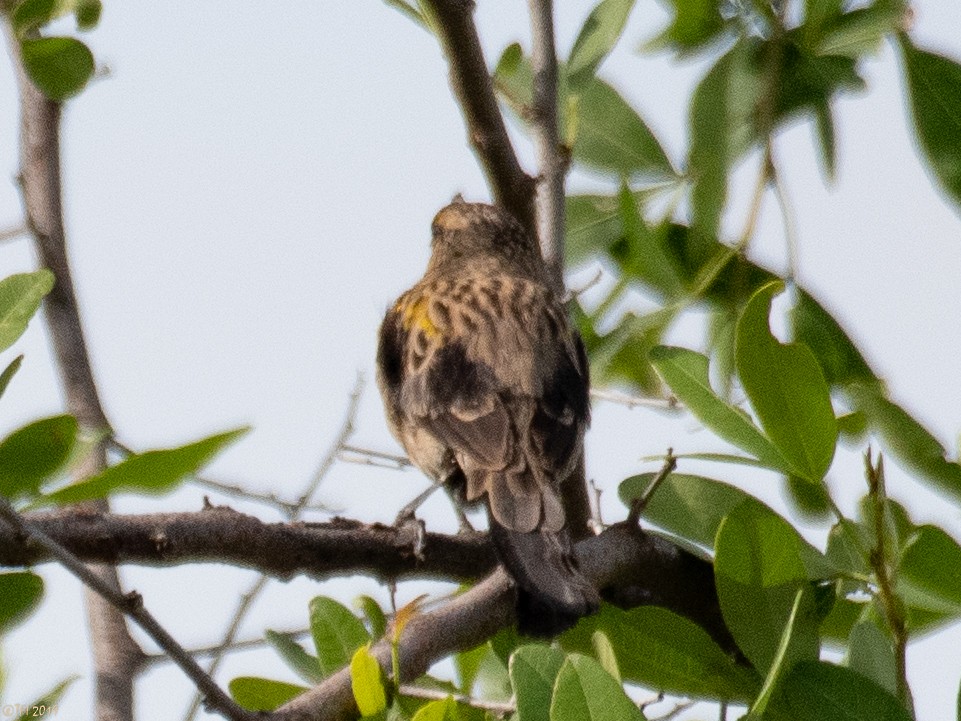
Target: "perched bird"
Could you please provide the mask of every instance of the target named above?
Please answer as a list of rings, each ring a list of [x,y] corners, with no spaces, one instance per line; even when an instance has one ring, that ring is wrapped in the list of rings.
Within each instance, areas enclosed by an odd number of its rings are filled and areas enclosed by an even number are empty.
[[[589,417],[587,360],[579,337],[570,327],[561,300],[551,288],[545,263],[534,240],[508,213],[492,205],[454,202],[437,213],[432,225],[432,254],[423,278],[395,302],[381,325],[377,358],[378,380],[391,430],[405,448],[411,460],[437,483],[462,484],[469,502],[485,499],[491,535],[499,557],[516,583],[518,627],[523,634],[553,636],[599,607],[598,593],[578,569],[559,492],[578,462]]]

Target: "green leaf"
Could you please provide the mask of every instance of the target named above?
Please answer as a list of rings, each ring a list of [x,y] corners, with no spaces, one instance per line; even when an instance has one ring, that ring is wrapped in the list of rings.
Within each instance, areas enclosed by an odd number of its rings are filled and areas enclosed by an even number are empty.
[[[829,520],[833,517],[830,496],[825,484],[821,483],[815,484],[790,473],[786,478],[786,485],[787,497],[794,511],[802,518],[811,522],[824,522]]]
[[[943,188],[957,205],[961,205],[961,66],[956,61],[937,54],[921,50],[914,46],[906,34],[900,34],[899,38],[906,71],[906,77],[911,100],[914,127],[925,158]]]
[[[6,350],[23,334],[29,321],[36,311],[42,298],[54,287],[54,275],[48,270],[42,269],[34,272],[12,275],[0,281],[0,351]]]
[[[19,355],[11,361],[5,369],[0,374],[0,396],[2,396],[13,377],[19,369],[23,360],[24,355]]]
[[[63,101],[78,93],[84,88],[94,71],[94,60],[92,54],[85,44],[78,40],[68,37],[43,37],[35,39],[25,39],[21,41],[21,53],[25,69],[33,84],[50,99],[56,101]]]
[[[625,278],[639,280],[654,291],[665,301],[682,295],[685,290],[685,284],[667,249],[668,226],[663,224],[656,228],[650,228],[638,209],[636,198],[626,184],[622,184],[619,200],[621,222],[623,234],[619,240],[610,246],[610,256],[616,260]]]
[[[59,14],[60,1],[56,0],[23,0],[14,6],[12,14],[12,22],[18,37],[22,37],[27,32],[46,24]]]
[[[102,4],[101,0],[80,0],[76,4],[75,13],[79,30],[90,30],[94,28],[98,25],[102,12]]]
[[[660,310],[643,317],[628,313],[613,330],[604,335],[598,335],[593,324],[603,322],[600,318],[586,316],[578,305],[573,305],[572,314],[582,337],[591,365],[591,374],[595,384],[601,386],[624,382],[648,395],[657,395],[662,389],[658,378],[647,359],[650,351],[660,340],[672,315],[669,310]]]
[[[370,651],[370,645],[366,644],[357,649],[350,662],[350,671],[352,692],[358,708],[362,716],[372,716],[386,711],[387,705],[387,696],[384,683],[384,676],[380,664]]]
[[[174,449],[154,450],[132,455],[120,463],[86,480],[52,493],[40,499],[41,504],[55,504],[64,505],[101,497],[118,492],[131,492],[161,494],[173,490],[184,477],[194,473],[209,461],[227,445],[248,431],[245,427],[209,437],[197,442]]]
[[[911,721],[911,717],[897,699],[873,682],[849,669],[818,661],[805,661],[797,664],[785,680],[782,693],[796,721]]]
[[[690,138],[688,163],[693,182],[691,195],[692,224],[698,233],[710,238],[718,237],[720,219],[727,197],[727,175],[734,162],[743,155],[757,137],[754,122],[754,110],[760,91],[761,82],[752,64],[753,48],[741,41],[719,59],[699,84],[692,98],[689,115]]]
[[[553,698],[550,707],[550,721],[643,721],[644,715],[625,693],[621,684],[608,674],[594,659],[578,654],[571,654],[565,661],[558,675]]]
[[[790,312],[791,328],[795,340],[807,346],[817,359],[826,380],[832,386],[843,386],[857,382],[871,382],[877,379],[861,352],[837,321],[807,292],[801,289],[797,300]]]
[[[849,385],[845,390],[852,408],[865,414],[871,427],[880,437],[886,450],[921,478],[930,482],[932,486],[950,496],[956,503],[961,501],[961,464],[946,460],[946,450],[930,432],[902,408],[885,397],[879,384],[859,384]]]
[[[0,573],[0,634],[4,633],[14,626],[22,622],[38,605],[43,592],[43,581],[39,576],[31,572],[16,572]]]
[[[714,42],[725,29],[726,23],[721,14],[721,0],[668,0],[674,12],[674,17],[670,25],[651,43],[652,49],[671,45],[681,54],[696,52]]]
[[[453,660],[457,673],[459,691],[465,695],[471,695],[483,661],[491,652],[488,645],[485,643],[471,649],[454,654]]]
[[[252,711],[273,711],[302,693],[309,689],[305,687],[278,681],[254,677],[239,677],[232,680],[228,686],[229,691],[234,700],[245,709]]]
[[[797,474],[814,483],[820,483],[833,461],[838,432],[827,384],[815,357],[807,347],[798,343],[783,345],[772,335],[768,322],[773,296],[783,290],[783,283],[777,282],[764,286],[754,294],[738,323],[736,357],[737,369],[745,391],[767,435],[783,457],[787,459]]]
[[[919,527],[904,549],[897,578],[896,594],[910,606],[958,617],[961,613],[961,546],[943,530],[930,524]]]
[[[798,591],[808,589],[807,570],[801,556],[802,541],[795,530],[785,521],[776,515],[758,512],[755,507],[745,504],[737,507],[726,517],[719,528],[716,542],[715,578],[721,609],[726,623],[740,648],[760,672],[768,673],[775,658]],[[818,622],[815,616],[811,594],[807,591],[796,622],[785,668],[789,668],[800,659],[816,659],[818,655]]]
[[[420,11],[405,0],[384,0],[385,4],[393,8],[421,27],[429,32],[432,32],[430,25],[426,17]]]
[[[614,88],[602,81],[596,79],[584,87],[579,94],[577,137],[573,149],[573,159],[591,168],[625,178],[641,175],[657,178],[674,178],[676,173],[664,150],[645,122]]]
[[[276,632],[268,629],[265,634],[265,639],[277,652],[289,667],[297,673],[303,680],[312,685],[320,682],[324,677],[320,670],[318,659],[310,654],[289,635]]]
[[[621,676],[615,652],[610,640],[603,631],[598,630],[593,633],[591,638],[595,656],[603,669],[619,683],[621,683]]]
[[[311,630],[317,652],[321,673],[326,677],[347,665],[357,648],[367,643],[370,639],[361,621],[346,607],[331,598],[320,596],[313,599],[309,604]]]
[[[852,670],[871,680],[893,695],[897,694],[897,672],[894,646],[885,632],[881,630],[875,622],[868,620],[857,623],[852,629],[848,641],[849,646],[848,665]]]
[[[602,0],[592,11],[583,25],[571,51],[567,64],[568,81],[571,87],[577,89],[594,77],[598,67],[608,55],[621,36],[629,15],[635,4],[635,0]]]
[[[57,705],[64,694],[79,676],[71,676],[60,682],[25,707],[27,709],[16,721],[34,721],[39,717],[38,714],[42,715],[49,712]],[[55,711],[52,715],[56,715]]]
[[[485,718],[483,712],[474,708],[460,704],[449,697],[443,700],[430,702],[422,706],[413,717],[412,721],[480,721]]]
[[[905,5],[899,2],[876,2],[870,6],[859,8],[845,13],[829,24],[813,44],[814,52],[825,55],[844,55],[857,59],[878,51],[885,37],[896,32],[903,23],[906,9]]]
[[[595,78],[583,86],[576,95],[576,137],[572,150],[574,160],[593,169],[614,174],[619,178],[629,178],[639,175],[660,179],[676,179],[676,173],[661,145],[639,115],[614,88],[599,79]],[[526,122],[532,100],[532,73],[530,63],[513,44],[503,53],[494,73],[495,88],[528,129]],[[559,69],[559,107],[566,108],[572,104],[568,99],[566,71],[563,67]],[[567,119],[563,121],[560,136],[567,137]]]
[[[13,499],[35,496],[44,481],[53,477],[69,460],[74,447],[78,428],[77,420],[72,416],[62,415],[34,422],[16,431],[0,442],[0,495]]]
[[[550,708],[555,681],[565,660],[565,656],[560,650],[542,645],[526,645],[517,649],[511,656],[508,667],[510,679],[516,696],[518,721],[550,721]]]
[[[560,640],[565,650],[591,654],[593,650],[592,636],[597,631],[602,631],[608,638],[617,657],[623,680],[672,693],[694,697],[743,701],[754,697],[760,684],[755,672],[737,664],[696,624],[665,609],[651,606],[644,606],[625,611],[604,604],[599,613],[584,619],[573,629],[564,634]]]
[[[785,458],[743,412],[730,406],[715,393],[711,387],[709,377],[709,361],[706,356],[683,348],[658,346],[649,353],[653,367],[676,396],[697,419],[723,439],[749,453],[770,468],[789,472],[790,466]]]
[[[763,715],[768,705],[778,689],[780,681],[788,668],[787,662],[790,656],[789,651],[792,647],[794,636],[795,627],[799,617],[799,611],[804,593],[804,589],[802,588],[797,591],[788,621],[784,628],[776,653],[761,690],[750,709],[750,717]]]
[[[355,606],[361,610],[368,623],[371,639],[376,640],[383,636],[387,627],[387,620],[385,615],[379,604],[371,597],[367,595],[360,595],[354,602]]]

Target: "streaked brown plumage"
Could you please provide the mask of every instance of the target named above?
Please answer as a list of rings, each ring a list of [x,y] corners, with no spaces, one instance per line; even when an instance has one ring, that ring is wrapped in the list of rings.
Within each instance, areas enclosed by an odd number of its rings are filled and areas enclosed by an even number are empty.
[[[468,501],[487,500],[492,536],[500,556],[518,586],[518,625],[523,632],[551,636],[597,608],[599,595],[577,569],[559,495],[561,484],[575,470],[589,418],[587,365],[579,337],[570,329],[562,303],[550,288],[546,268],[536,244],[511,216],[494,206],[456,202],[441,210],[434,219],[431,258],[424,278],[398,299],[381,326],[377,361],[379,382],[390,427],[416,465],[439,483],[464,482]]]

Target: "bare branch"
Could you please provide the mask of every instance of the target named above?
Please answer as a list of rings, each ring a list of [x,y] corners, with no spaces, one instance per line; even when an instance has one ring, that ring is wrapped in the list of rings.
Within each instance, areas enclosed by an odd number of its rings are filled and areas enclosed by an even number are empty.
[[[0,229],[0,243],[15,240],[29,236],[29,229],[24,223],[6,228]]]
[[[673,395],[665,399],[639,397],[615,391],[610,391],[602,389],[591,389],[590,394],[592,398],[606,401],[625,406],[631,409],[638,407],[644,407],[669,411],[682,410],[683,406]]]
[[[348,444],[343,444],[338,459],[344,462],[383,467],[401,469],[412,468],[413,464],[407,457],[371,449],[364,448]]]
[[[483,700],[461,695],[453,695],[447,692],[419,687],[405,684],[399,687],[399,693],[405,696],[430,700],[441,700],[452,698],[459,703],[488,711],[500,717],[513,713],[516,709],[516,704]]]
[[[262,637],[235,640],[227,650],[233,652],[260,649],[270,645],[266,637]],[[216,645],[187,649],[187,653],[194,657],[210,657],[222,652],[222,643],[217,643]],[[144,667],[163,664],[171,662],[171,658],[164,653],[146,654],[143,661]],[[310,635],[310,629],[296,629],[276,632],[281,635],[296,639]]]
[[[567,163],[561,148],[558,126],[557,100],[558,74],[554,35],[552,0],[529,0],[532,35],[532,69],[533,73],[532,116],[532,131],[538,159],[537,212],[538,234],[543,256],[548,266],[554,288],[558,294],[563,295],[564,238],[565,228],[565,191],[564,187]]]
[[[644,492],[641,496],[632,502],[628,516],[625,523],[629,525],[635,525],[639,522],[640,517],[653,495],[657,489],[677,467],[677,459],[674,457],[672,448],[668,448],[663,465]]]
[[[317,579],[345,573],[365,573],[385,581],[399,577],[438,576],[463,581],[476,579],[493,569],[497,560],[485,534],[425,534],[422,560],[415,557],[413,550],[414,537],[408,530],[338,518],[328,523],[267,523],[225,507],[212,507],[196,513],[170,513],[129,516],[71,510],[29,515],[31,523],[86,562],[164,566],[192,563],[219,563],[254,569],[285,581],[301,573]],[[0,566],[33,565],[54,560],[42,547],[26,544],[9,530],[0,526]]]
[[[169,634],[146,609],[139,594],[133,592],[124,595],[86,566],[75,556],[16,512],[6,499],[0,498],[0,515],[23,543],[39,545],[53,558],[88,587],[110,603],[119,611],[133,620],[159,645],[197,686],[205,696],[208,708],[215,710],[230,719],[238,721],[251,721],[257,716],[242,709],[221,689],[213,681],[194,660]]]
[[[484,171],[496,203],[508,210],[536,238],[536,227],[533,203],[535,182],[521,167],[512,147],[505,124],[494,94],[492,81],[472,16],[474,2],[470,0],[424,0],[435,23],[435,29],[450,67],[450,83],[465,118],[469,140]]]
[[[63,385],[68,410],[84,426],[98,432],[109,428],[99,397],[87,351],[69,265],[63,219],[59,137],[61,106],[43,95],[30,81],[24,67],[20,43],[7,17],[2,19],[15,69],[20,99],[20,183],[27,227],[37,249],[41,264],[49,269],[55,277],[54,287],[44,300],[43,307]],[[95,670],[97,716],[105,721],[133,721],[133,678],[144,654],[129,634],[123,616],[99,596],[88,591],[85,596]],[[81,478],[96,474],[106,467],[106,445],[101,442],[92,450],[77,474]],[[121,585],[115,568],[89,569],[107,587],[119,594]],[[90,504],[101,510],[107,510],[107,501]]]

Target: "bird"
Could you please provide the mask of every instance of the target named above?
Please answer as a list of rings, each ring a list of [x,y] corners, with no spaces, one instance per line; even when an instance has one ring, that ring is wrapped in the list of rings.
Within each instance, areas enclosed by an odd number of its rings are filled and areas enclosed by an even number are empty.
[[[377,352],[377,379],[390,429],[414,463],[437,484],[459,487],[467,502],[486,504],[491,540],[515,587],[518,632],[533,637],[554,637],[600,607],[599,593],[578,568],[560,494],[564,483],[577,468],[590,418],[588,364],[581,338],[570,326],[564,304],[553,286],[537,243],[509,213],[494,205],[465,202],[459,197],[438,212],[432,222],[431,254],[424,276],[389,308],[380,327]]]

